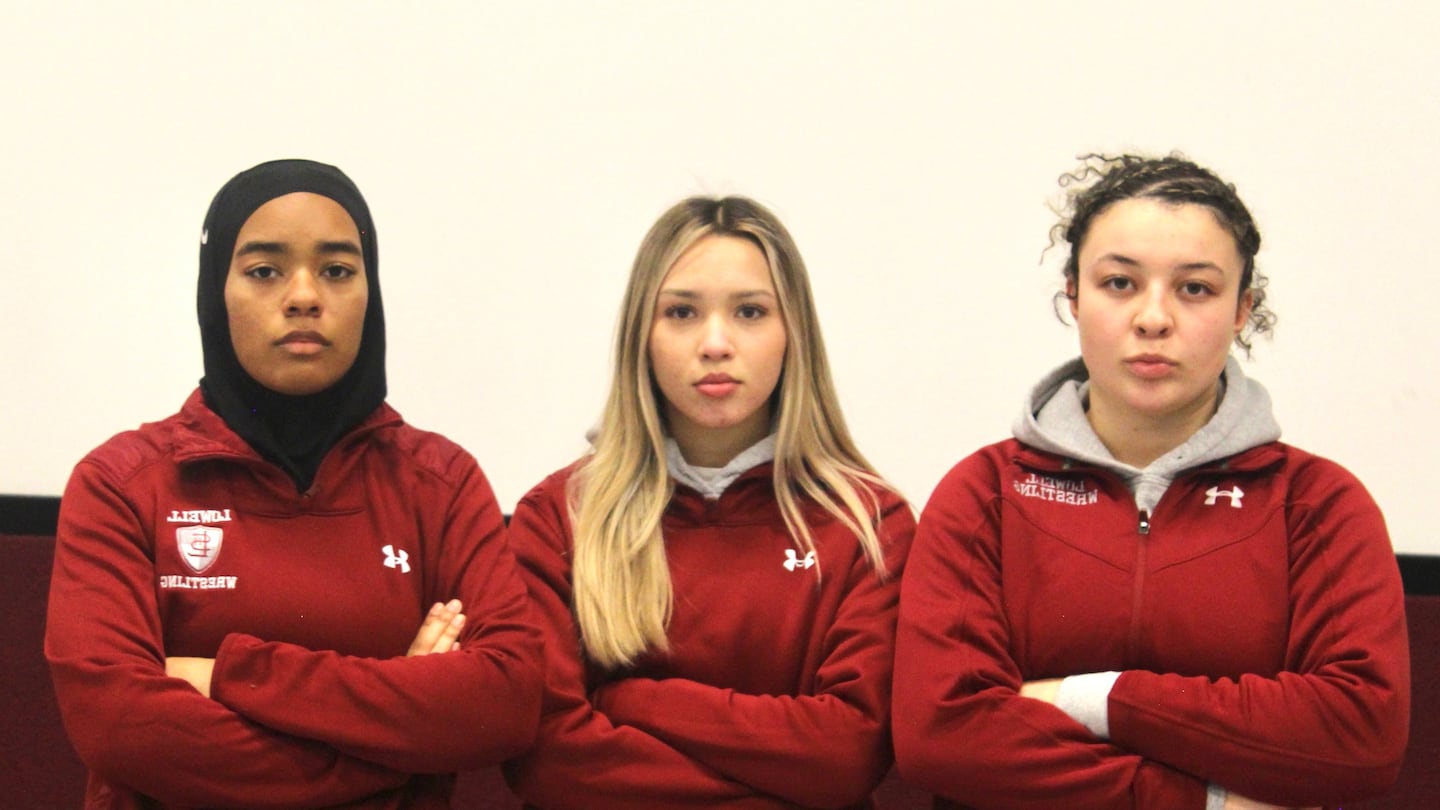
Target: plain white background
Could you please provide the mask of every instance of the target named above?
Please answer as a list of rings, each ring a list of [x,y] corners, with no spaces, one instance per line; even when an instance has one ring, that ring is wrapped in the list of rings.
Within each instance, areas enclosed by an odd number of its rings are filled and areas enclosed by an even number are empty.
[[[1051,314],[1060,256],[1044,249],[1059,177],[1087,150],[1183,151],[1235,182],[1260,223],[1279,330],[1246,367],[1271,389],[1287,441],[1343,462],[1365,481],[1386,512],[1398,551],[1440,554],[1429,507],[1435,502],[1440,362],[1431,314],[1440,293],[1434,234],[1440,183],[1440,13],[1432,4],[1320,2],[876,2],[186,3],[182,2],[0,3],[0,381],[0,493],[59,495],[74,462],[113,433],[174,412],[202,374],[194,301],[198,229],[211,196],[233,173],[268,158],[304,156],[338,164],[360,184],[376,216],[388,329],[391,402],[414,424],[447,434],[478,456],[507,511],[541,477],[579,455],[605,395],[613,321],[634,249],[657,214],[689,193],[747,193],[774,207],[791,228],[810,267],[842,400],[861,448],[920,505],[950,465],[981,445],[1005,437],[1023,394],[1040,374],[1077,351],[1074,332]]]

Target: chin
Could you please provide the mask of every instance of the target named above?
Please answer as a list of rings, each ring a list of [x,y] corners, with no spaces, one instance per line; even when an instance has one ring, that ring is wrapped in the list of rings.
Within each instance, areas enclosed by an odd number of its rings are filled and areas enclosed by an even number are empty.
[[[274,385],[263,383],[267,388],[278,393],[289,396],[307,396],[319,393],[327,389],[337,382],[339,378],[327,381],[323,380],[304,379],[300,380],[294,379],[276,380]]]

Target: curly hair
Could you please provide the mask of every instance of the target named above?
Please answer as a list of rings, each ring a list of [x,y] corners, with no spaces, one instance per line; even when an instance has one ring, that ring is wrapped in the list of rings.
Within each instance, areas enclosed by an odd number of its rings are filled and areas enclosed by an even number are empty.
[[[1174,204],[1192,204],[1206,206],[1233,238],[1243,263],[1239,294],[1251,291],[1252,307],[1246,328],[1236,335],[1235,342],[1249,355],[1252,336],[1271,332],[1278,318],[1265,303],[1268,278],[1256,268],[1255,258],[1262,240],[1255,222],[1233,186],[1177,152],[1160,158],[1128,154],[1111,156],[1093,153],[1080,156],[1081,166],[1060,176],[1059,185],[1066,190],[1066,201],[1050,234],[1051,247],[1063,240],[1070,249],[1062,271],[1067,289],[1058,295],[1072,298],[1078,281],[1078,255],[1094,218],[1121,200],[1140,198],[1159,200]]]

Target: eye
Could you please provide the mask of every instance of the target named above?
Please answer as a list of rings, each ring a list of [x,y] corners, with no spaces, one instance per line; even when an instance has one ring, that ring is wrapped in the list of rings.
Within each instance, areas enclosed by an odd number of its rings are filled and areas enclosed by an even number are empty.
[[[742,304],[736,311],[736,315],[743,320],[756,320],[764,317],[768,314],[768,310],[764,307],[758,304]]]
[[[1119,292],[1129,291],[1135,288],[1134,282],[1130,278],[1123,276],[1111,276],[1101,281],[1100,285],[1102,289],[1107,289]]]
[[[337,263],[328,265],[321,270],[321,277],[331,280],[343,280],[353,277],[358,274],[355,269],[346,265]]]
[[[273,279],[279,277],[279,271],[274,266],[261,264],[244,270],[244,275],[251,278],[262,281]]]
[[[1188,297],[1202,298],[1210,296],[1214,294],[1214,290],[1209,284],[1199,281],[1187,281],[1181,285],[1180,290],[1181,294]]]
[[[665,318],[681,320],[688,319],[695,317],[695,311],[694,307],[688,304],[673,304],[666,307],[662,313]]]

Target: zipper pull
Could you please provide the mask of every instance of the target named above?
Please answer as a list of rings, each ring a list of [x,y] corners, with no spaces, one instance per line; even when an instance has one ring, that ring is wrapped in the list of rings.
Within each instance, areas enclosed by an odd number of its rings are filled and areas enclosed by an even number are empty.
[[[1150,516],[1148,512],[1144,510],[1140,510],[1139,514],[1138,531],[1140,535],[1148,535],[1150,531]]]

